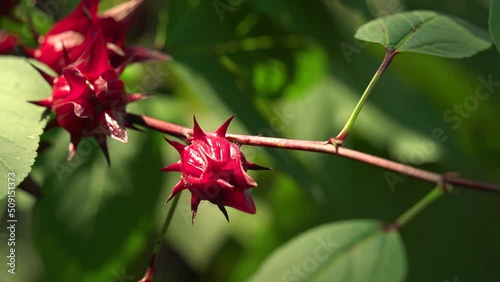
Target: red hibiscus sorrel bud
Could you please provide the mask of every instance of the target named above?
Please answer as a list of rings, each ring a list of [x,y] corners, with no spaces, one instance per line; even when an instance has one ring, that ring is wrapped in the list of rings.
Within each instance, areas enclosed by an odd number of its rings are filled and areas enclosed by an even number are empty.
[[[130,0],[112,8],[98,15],[98,8],[99,0],[81,0],[78,6],[72,13],[55,24],[46,35],[38,37],[38,41],[40,45],[37,49],[24,48],[27,54],[46,64],[61,75],[63,69],[70,63],[75,61],[80,55],[84,47],[88,36],[96,29],[100,29],[103,33],[112,66],[116,68],[128,63],[150,60],[167,60],[171,57],[156,51],[147,49],[140,47],[131,47],[125,46],[125,42],[128,29],[130,22],[143,0]]]
[[[68,161],[75,154],[78,143],[85,137],[93,137],[97,139],[109,163],[106,141],[106,135],[124,143],[128,142],[124,118],[127,103],[138,100],[145,97],[139,94],[126,95],[124,85],[117,73],[110,64],[104,38],[101,32],[94,32],[80,57],[73,63],[63,70],[62,75],[54,79],[52,97],[32,103],[49,108],[55,112],[57,123],[71,134],[71,140]]]
[[[61,74],[64,67],[73,62],[80,56],[85,47],[86,37],[93,32],[96,28],[93,23],[97,20],[96,17],[99,0],[82,0],[74,11],[73,11],[66,17],[57,22],[46,34],[37,38],[40,45],[37,49],[24,48],[28,56],[32,57],[46,64],[59,74]]]
[[[249,189],[257,186],[256,182],[247,174],[246,170],[262,170],[269,169],[249,162],[245,158],[238,145],[226,139],[226,132],[231,121],[235,117],[233,115],[214,133],[204,133],[194,117],[194,126],[193,137],[188,145],[166,139],[179,153],[181,158],[178,162],[161,169],[165,171],[175,171],[183,173],[181,179],[175,186],[167,201],[171,200],[176,194],[185,189],[191,192],[191,198],[192,220],[194,221],[200,201],[207,200],[218,206],[228,221],[228,216],[225,205],[244,212],[254,214],[256,209]]]

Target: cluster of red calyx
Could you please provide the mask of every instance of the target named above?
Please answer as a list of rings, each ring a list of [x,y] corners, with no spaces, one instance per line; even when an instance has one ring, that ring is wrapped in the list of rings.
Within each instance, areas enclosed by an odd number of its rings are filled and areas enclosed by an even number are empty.
[[[180,160],[176,163],[166,166],[163,171],[174,171],[182,173],[181,180],[176,184],[167,200],[171,200],[176,194],[185,189],[191,192],[191,198],[192,220],[194,221],[200,201],[205,200],[217,205],[229,222],[228,216],[225,205],[247,213],[254,214],[256,209],[249,189],[257,186],[256,182],[247,174],[247,170],[265,170],[269,169],[247,161],[239,146],[226,138],[226,133],[230,123],[234,116],[232,116],[214,133],[205,133],[194,118],[193,138],[186,145],[166,139],[180,154]]]
[[[68,161],[74,156],[77,147],[82,138],[91,137],[96,138],[109,162],[106,140],[107,136],[124,143],[128,142],[126,127],[133,127],[125,122],[126,108],[128,103],[144,98],[143,94],[127,94],[123,83],[119,77],[126,65],[135,62],[150,60],[169,60],[167,55],[140,47],[129,47],[125,45],[126,33],[132,17],[143,0],[130,0],[98,15],[98,0],[81,0],[76,9],[68,16],[55,24],[47,34],[40,36],[33,32],[39,44],[37,48],[21,47],[29,56],[38,60],[52,68],[58,76],[52,77],[41,71],[42,76],[53,86],[52,96],[32,103],[45,107],[55,113],[57,124],[69,132],[71,136]],[[229,222],[229,218],[225,207],[228,206],[244,212],[254,214],[256,209],[249,189],[257,186],[256,182],[247,174],[247,170],[257,170],[268,169],[247,161],[239,146],[226,138],[226,132],[233,116],[226,121],[215,133],[205,133],[199,126],[195,118],[193,136],[186,145],[174,141],[166,140],[175,147],[181,156],[179,161],[162,169],[164,171],[175,171],[183,173],[181,179],[174,188],[167,201],[186,188],[191,192],[191,205],[193,222],[196,215],[199,204],[203,199],[217,205]],[[12,51],[17,41],[16,37],[0,31],[0,53]]]
[[[101,14],[97,14],[99,0],[82,0],[78,6],[71,14],[54,25],[47,34],[38,38],[40,45],[37,49],[24,48],[29,56],[33,57],[51,67],[59,76],[55,78],[42,74],[53,87],[52,97],[32,103],[48,108],[55,112],[57,123],[71,134],[71,142],[69,148],[69,160],[74,156],[78,143],[85,137],[93,137],[97,139],[109,163],[106,142],[106,135],[125,143],[127,142],[126,124],[124,119],[127,103],[142,99],[146,95],[138,94],[127,95],[123,83],[119,77],[125,66],[131,63],[148,60],[169,60],[168,56],[156,51],[148,50],[141,47],[129,47],[125,46],[126,31],[131,19],[142,0],[131,0],[113,8]]]
[[[24,48],[28,56],[32,57],[46,64],[59,73],[67,65],[65,59],[66,53],[70,61],[74,61],[78,58],[89,39],[89,31],[96,29],[102,32],[108,52],[109,59],[112,66],[116,68],[129,63],[150,60],[168,60],[168,56],[159,52],[136,46],[131,47],[125,46],[126,35],[132,19],[136,13],[143,0],[130,0],[111,9],[99,14],[97,13],[98,9],[99,0],[82,0],[75,10],[69,15],[55,24],[47,34],[38,38],[39,47],[34,49],[28,48]]]

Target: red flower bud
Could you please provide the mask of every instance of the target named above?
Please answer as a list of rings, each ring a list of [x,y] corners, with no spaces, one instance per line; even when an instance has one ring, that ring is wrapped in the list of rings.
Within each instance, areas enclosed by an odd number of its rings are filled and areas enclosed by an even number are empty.
[[[170,57],[159,52],[145,49],[140,47],[126,47],[125,42],[128,28],[130,24],[130,20],[136,12],[143,0],[130,0],[98,15],[97,15],[99,0],[81,0],[76,9],[69,15],[55,24],[47,34],[38,38],[40,46],[36,49],[25,48],[26,53],[51,67],[55,71],[60,74],[65,67],[79,57],[85,45],[86,39],[95,30],[102,30],[112,66],[116,68],[128,63],[150,60],[168,60]]]
[[[128,143],[124,119],[126,104],[145,97],[140,95],[126,95],[124,85],[117,73],[110,64],[105,42],[101,32],[94,32],[81,56],[73,63],[63,70],[63,74],[54,80],[52,96],[44,100],[33,103],[52,109],[55,113],[58,125],[66,129],[71,135],[70,151],[68,159],[70,160],[76,152],[76,147],[83,137],[96,137],[109,163],[106,141],[106,135],[121,142]]]
[[[247,213],[255,214],[256,210],[249,188],[257,187],[257,183],[245,172],[249,169],[257,170],[268,169],[254,164],[246,160],[238,145],[226,139],[226,132],[230,123],[234,116],[232,116],[214,133],[206,134],[200,127],[194,117],[194,136],[187,145],[166,139],[179,153],[181,157],[179,161],[162,169],[164,171],[176,171],[182,173],[181,180],[176,184],[167,200],[167,202],[182,190],[187,189],[192,193],[191,198],[192,220],[194,221],[200,201],[205,200],[217,205],[229,222],[228,216],[225,205]]]

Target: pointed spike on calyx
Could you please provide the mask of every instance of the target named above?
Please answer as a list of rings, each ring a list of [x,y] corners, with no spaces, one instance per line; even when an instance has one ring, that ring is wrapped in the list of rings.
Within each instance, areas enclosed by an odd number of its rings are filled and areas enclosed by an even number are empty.
[[[123,3],[113,7],[99,14],[99,18],[103,18],[105,19],[110,18],[117,22],[118,22],[124,25],[129,25],[131,18],[133,18],[137,12],[139,7],[145,0],[130,0]]]
[[[81,137],[71,136],[70,145],[69,143],[68,149],[69,153],[68,154],[67,160],[70,161],[71,161],[74,156],[76,152],[77,148],[78,145],[81,140]]]
[[[98,136],[94,137],[96,138],[106,159],[109,168],[111,166],[109,154],[108,148],[106,140],[106,136]]]
[[[89,8],[84,5],[83,7],[82,5],[82,10],[84,15],[85,15],[86,20],[87,20],[89,25],[92,26],[94,24],[93,21],[93,16],[94,12],[89,10]]]
[[[248,170],[272,170],[272,168],[264,167],[248,161],[247,160],[246,165]]]
[[[64,64],[67,66],[71,64],[72,63],[70,58],[69,53],[65,47],[64,43],[63,45],[62,43],[62,48],[63,54]]]
[[[218,207],[225,217],[228,223],[230,222],[229,217],[227,211],[223,205],[218,205]]]
[[[121,75],[127,66],[129,65],[134,61],[135,55],[131,55],[133,56],[130,56],[126,59],[118,66],[115,68],[115,72],[119,75]],[[119,49],[118,45],[115,51],[116,54],[120,54],[120,48]],[[110,44],[107,44],[107,45],[109,49]],[[121,52],[122,54],[123,52],[123,51]],[[125,54],[122,55],[125,56]]]
[[[37,70],[40,75],[52,86],[54,84],[54,80],[57,78],[49,74],[44,71],[38,67],[29,60],[27,60],[30,65],[36,70]]]
[[[141,100],[146,99],[152,96],[152,95],[137,93],[133,94],[131,94],[127,95],[127,103],[130,103]]]
[[[99,0],[82,0],[76,9],[79,13],[80,11],[86,14],[85,16],[89,16],[91,20],[92,18],[92,16],[97,14],[98,10],[99,2]]]
[[[149,50],[145,48],[138,46],[133,46],[128,48],[130,53],[134,56],[133,60],[134,62],[153,61],[168,61],[172,59],[173,58],[169,55],[155,50]]]
[[[115,72],[120,75],[121,75],[126,67],[127,66],[132,63],[136,56],[135,54],[132,55],[127,57],[119,66],[115,68]],[[125,56],[126,55],[120,47],[115,45],[116,47],[115,53]],[[108,48],[110,47],[107,44]],[[121,53],[123,54],[120,54]]]
[[[194,218],[196,217],[198,206],[201,200],[201,199],[196,196],[193,193],[191,197],[191,201],[192,219],[192,224],[194,224]]]
[[[171,193],[169,197],[167,199],[164,204],[167,204],[171,199],[185,188],[184,184],[182,180],[180,180],[173,188]]]
[[[175,148],[179,153],[179,154],[183,155],[181,154],[183,153],[186,146],[187,145],[184,145],[176,141],[173,141],[166,138],[164,138],[167,142]]]
[[[51,114],[52,110],[48,108],[46,109],[45,109],[41,116],[40,122],[41,121],[42,121],[46,119]]]
[[[215,134],[220,137],[225,137],[227,132],[227,130],[231,122],[236,115],[234,114],[233,114],[222,124],[216,132]]]
[[[41,106],[50,109],[52,107],[53,101],[52,97],[51,97],[38,101],[30,101],[28,102],[39,106]]]
[[[165,167],[160,169],[161,171],[168,172],[180,172],[181,170],[181,165],[180,160],[179,162],[171,164]]]
[[[195,140],[197,140],[205,138],[206,135],[199,125],[197,121],[195,116],[193,116],[194,127],[193,132],[193,136]]]

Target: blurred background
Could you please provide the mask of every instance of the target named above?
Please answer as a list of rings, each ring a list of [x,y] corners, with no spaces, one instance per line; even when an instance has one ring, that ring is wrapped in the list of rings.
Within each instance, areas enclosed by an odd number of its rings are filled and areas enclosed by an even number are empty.
[[[301,139],[326,140],[339,132],[383,58],[383,47],[354,40],[353,34],[358,27],[371,19],[407,10],[425,9],[438,11],[463,18],[487,30],[489,0],[387,0],[307,0],[187,0],[145,1],[128,37],[129,42],[164,51],[173,57],[172,61],[160,64],[136,64],[128,67],[122,76],[129,93],[150,93],[153,97],[129,106],[127,110],[191,127],[194,114],[204,130],[213,131],[233,113],[238,114],[229,132]],[[144,133],[129,131],[129,145],[109,140],[111,168],[94,142],[90,141],[80,148],[72,163],[65,162],[69,135],[60,128],[46,133],[41,139],[51,145],[38,157],[31,176],[41,187],[43,196],[38,200],[23,192],[18,192],[17,269],[15,277],[7,272],[5,263],[1,264],[0,281],[28,282],[43,281],[137,281],[143,276],[156,238],[170,207],[163,204],[180,174],[159,172],[160,168],[179,159],[177,152],[163,140],[164,134],[148,131]],[[390,183],[384,170],[333,156],[311,153],[242,147],[247,159],[265,166],[274,167],[273,171],[250,172],[260,185],[253,191],[258,213],[251,215],[228,209],[231,223],[227,222],[216,206],[203,202],[192,226],[188,192],[183,192],[159,259],[156,281],[246,281],[272,251],[303,231],[328,222],[362,218],[391,222],[431,189],[432,185],[401,176],[396,183]],[[494,47],[473,57],[460,60],[405,53],[398,55],[376,86],[345,146],[368,153],[437,172],[460,172],[463,177],[500,184],[500,110],[500,57]],[[498,281],[500,277],[500,204],[498,195],[459,190],[456,194],[444,197],[428,208],[401,230],[408,257],[408,281]],[[67,15],[78,3],[74,0],[26,1],[33,16],[33,22],[42,35],[56,21]],[[1,220],[0,253],[7,254],[5,220]],[[100,11],[123,1],[102,0]],[[446,138],[432,138],[436,129],[441,129]],[[22,16],[27,14],[24,7],[18,7],[15,12]],[[493,81],[493,85],[476,90],[485,81]]]

